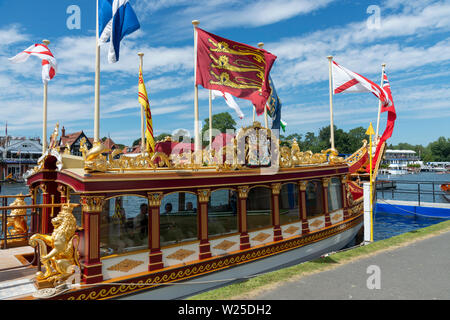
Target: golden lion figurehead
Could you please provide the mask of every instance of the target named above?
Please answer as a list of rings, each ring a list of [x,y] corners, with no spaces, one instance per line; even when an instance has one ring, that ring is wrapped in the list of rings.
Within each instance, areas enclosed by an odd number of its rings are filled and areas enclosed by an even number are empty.
[[[60,234],[61,233],[65,235],[72,236],[75,232],[77,228],[76,220],[72,213],[73,208],[71,203],[66,203],[68,204],[63,204],[59,213],[56,217],[51,220],[53,227],[54,225],[54,230],[52,235]]]
[[[38,272],[37,277],[37,281],[47,280],[54,284],[69,277],[73,271],[73,266],[80,267],[78,259],[78,253],[74,244],[78,245],[78,237],[75,232],[77,228],[76,220],[72,213],[73,208],[78,205],[70,203],[62,204],[59,214],[51,220],[54,227],[53,233],[51,235],[40,234],[36,234],[31,237],[29,243],[33,247],[39,245],[41,256],[41,261],[46,269],[45,274]],[[51,247],[51,251],[47,254],[47,246]]]

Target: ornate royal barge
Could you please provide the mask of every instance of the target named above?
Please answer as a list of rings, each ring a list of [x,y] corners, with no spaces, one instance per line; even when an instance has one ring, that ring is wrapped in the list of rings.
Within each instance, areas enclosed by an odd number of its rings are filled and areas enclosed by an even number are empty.
[[[83,156],[79,157],[64,153],[53,143],[27,178],[33,204],[42,206],[41,214],[33,216],[30,245],[40,248],[41,271],[36,277],[36,287],[42,291],[53,289],[46,299],[106,299],[160,290],[161,285],[213,274],[219,279],[222,270],[237,270],[244,265],[260,262],[260,271],[265,271],[265,263],[269,266],[287,264],[282,255],[290,254],[290,263],[304,261],[343,247],[353,240],[363,225],[363,200],[361,188],[352,178],[367,162],[367,144],[346,160],[337,156],[334,150],[323,151],[318,154],[300,151],[295,139],[289,147],[281,147],[276,137],[256,122],[253,126],[241,129],[231,143],[214,150],[203,150],[199,164],[193,152],[163,152],[163,145],[172,144],[169,139],[157,143],[156,152],[151,157],[145,153],[135,158],[114,154],[106,155],[104,149],[94,145],[93,149],[82,148]],[[78,271],[81,275],[81,286],[70,286],[59,292],[55,289]]]

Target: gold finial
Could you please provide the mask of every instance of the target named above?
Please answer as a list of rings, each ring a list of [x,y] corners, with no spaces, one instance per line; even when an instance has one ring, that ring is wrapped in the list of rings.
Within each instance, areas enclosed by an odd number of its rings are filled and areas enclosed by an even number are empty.
[[[327,57],[328,60],[332,60],[333,58],[334,57],[330,55],[328,56]]]
[[[259,48],[262,49],[264,45],[264,43],[263,42],[259,42],[258,45]]]
[[[193,20],[192,23],[195,29],[200,23],[200,21],[198,20]]]
[[[138,52],[138,56],[142,57],[143,55],[144,57],[144,53],[142,52]]]
[[[42,42],[47,46],[50,44],[50,41],[46,39],[45,38]]]
[[[382,66],[383,68],[386,67],[386,63],[382,63]]]

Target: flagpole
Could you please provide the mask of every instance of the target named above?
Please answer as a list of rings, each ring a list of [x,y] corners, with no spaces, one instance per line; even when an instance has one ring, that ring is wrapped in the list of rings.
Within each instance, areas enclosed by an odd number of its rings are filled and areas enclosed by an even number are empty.
[[[381,104],[382,106],[381,99],[379,102],[377,120],[377,126],[375,138],[375,144],[378,144],[378,138],[380,121],[381,109]],[[382,66],[382,70],[380,86],[382,89],[384,80],[384,75],[386,64],[387,63],[383,63]]]
[[[209,90],[209,134],[210,148],[211,150],[212,144],[212,92],[213,91]]]
[[[99,22],[98,13],[99,15],[98,8],[98,0],[96,2],[96,54],[95,77],[95,95],[94,118],[94,143],[99,141],[99,131],[100,99],[100,58],[99,35]]]
[[[198,20],[192,20],[192,24],[194,28],[194,81],[195,85],[194,94],[194,132],[195,130],[194,147],[195,153],[197,156],[197,152],[201,150],[199,130],[199,119],[198,96],[198,86],[196,83],[197,61],[197,28],[200,23]],[[199,162],[196,155],[195,160],[196,163],[201,163]]]
[[[42,148],[42,153],[46,152],[47,146],[47,91],[48,85],[47,81],[44,82],[43,93],[43,129]],[[41,41],[48,47],[50,43],[50,41],[45,39],[45,40]]]
[[[267,107],[268,106],[264,105],[264,115],[265,127],[268,128],[268,120]],[[259,42],[258,45],[258,46],[261,50],[262,48],[263,50],[264,44],[263,42]]]
[[[144,153],[145,149],[145,125],[144,120],[145,122],[144,110],[144,106],[141,105],[141,153]],[[138,55],[140,58],[140,70],[144,69],[143,68],[143,58],[144,54],[143,52],[139,52]]]
[[[333,97],[332,82],[332,63],[333,55],[332,57],[331,55],[327,57],[329,61],[329,91],[330,111],[330,135],[331,145],[331,149],[335,150],[334,132],[333,113],[333,100],[332,95]]]

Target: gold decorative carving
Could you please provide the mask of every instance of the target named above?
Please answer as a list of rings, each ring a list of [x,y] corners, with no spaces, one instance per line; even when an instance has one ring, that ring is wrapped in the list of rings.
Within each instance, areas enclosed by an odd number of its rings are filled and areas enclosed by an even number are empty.
[[[329,178],[322,178],[322,183],[323,187],[327,188],[329,186],[330,182],[331,179]]]
[[[183,249],[180,249],[167,256],[168,259],[172,259],[179,260],[179,261],[183,260],[191,255],[195,253],[195,251]]]
[[[150,207],[159,207],[161,204],[162,199],[163,195],[163,192],[148,192],[147,195]]]
[[[293,234],[301,228],[295,226],[291,226],[287,228],[282,232],[284,233]]]
[[[48,147],[48,149],[56,149],[57,145],[57,139],[59,132],[59,123],[56,123],[54,130],[50,137],[50,141]]]
[[[228,240],[224,240],[212,248],[222,250],[227,250],[229,249],[237,243]]]
[[[268,238],[269,236],[270,238],[270,234],[265,233],[261,232],[262,233],[259,233],[254,237],[250,240],[261,242],[262,242]]]
[[[197,193],[199,202],[209,202],[210,195],[211,193],[210,189],[200,189],[196,191],[198,192]]]
[[[363,158],[363,157],[368,151],[368,145],[367,140],[364,139],[363,142],[363,146],[359,149],[353,154],[350,157],[346,158],[344,162],[350,165],[350,166],[354,164]]]
[[[333,215],[331,218],[331,220],[336,221],[340,220],[342,218],[342,214],[336,213],[338,214]]]
[[[306,191],[307,186],[308,182],[309,181],[303,180],[301,181],[299,181],[298,184],[300,191]]]
[[[106,158],[102,153],[107,153],[105,152],[111,151],[99,141],[95,142],[92,148],[88,150],[86,144],[86,139],[83,137],[80,141],[80,150],[82,154],[84,161],[84,170],[87,172],[91,172],[98,171],[103,172],[107,171],[107,167]]]
[[[106,269],[108,270],[115,271],[128,272],[131,270],[144,263],[143,261],[133,260],[129,259],[125,259],[120,262]]]
[[[35,275],[38,282],[45,282],[54,287],[64,281],[75,272],[75,267],[80,268],[78,251],[77,250],[79,239],[75,232],[77,228],[76,220],[72,213],[73,208],[78,204],[71,204],[67,203],[62,205],[59,214],[51,220],[54,227],[52,235],[36,234],[31,237],[29,241],[30,246],[34,247],[39,246],[41,258],[41,262],[45,268],[45,273],[39,272]],[[51,248],[51,252],[47,252],[47,247]]]
[[[280,193],[281,187],[281,183],[273,183],[272,185],[271,183],[272,190],[272,194],[277,195],[281,194]]]
[[[338,152],[333,149],[324,150],[315,154],[310,151],[301,152],[297,140],[293,140],[291,146],[280,146],[280,141],[271,129],[266,128],[256,121],[251,126],[240,129],[236,136],[229,143],[218,150],[200,150],[196,152],[189,151],[180,153],[174,152],[168,156],[162,152],[157,152],[150,154],[146,151],[134,157],[130,157],[123,154],[118,159],[114,159],[121,151],[116,149],[108,158],[102,154],[110,151],[100,142],[96,142],[92,148],[88,151],[84,137],[80,142],[80,147],[84,161],[84,168],[87,173],[98,171],[103,172],[107,171],[144,170],[177,169],[196,170],[203,168],[214,168],[219,171],[236,170],[244,170],[256,167],[278,166],[282,168],[290,168],[303,165],[322,164],[337,164],[344,163],[344,159],[338,156]],[[169,136],[163,141],[171,141]]]
[[[10,214],[7,218],[7,226],[8,232],[11,236],[26,235],[28,231],[27,221],[25,216],[26,214],[26,209],[13,209]],[[26,206],[27,205],[24,200],[25,196],[21,193],[16,196],[16,199],[8,207],[22,206]],[[12,239],[8,241],[16,241],[21,239]],[[12,228],[11,230],[8,228]]]
[[[248,198],[249,186],[238,186],[238,194],[239,198],[244,199]]]
[[[310,226],[314,227],[318,227],[322,225],[323,223],[323,221],[319,220],[315,220],[309,224]]]
[[[96,212],[100,212],[103,210],[104,200],[104,196],[81,196],[81,200],[82,208],[83,212],[90,213]]]

